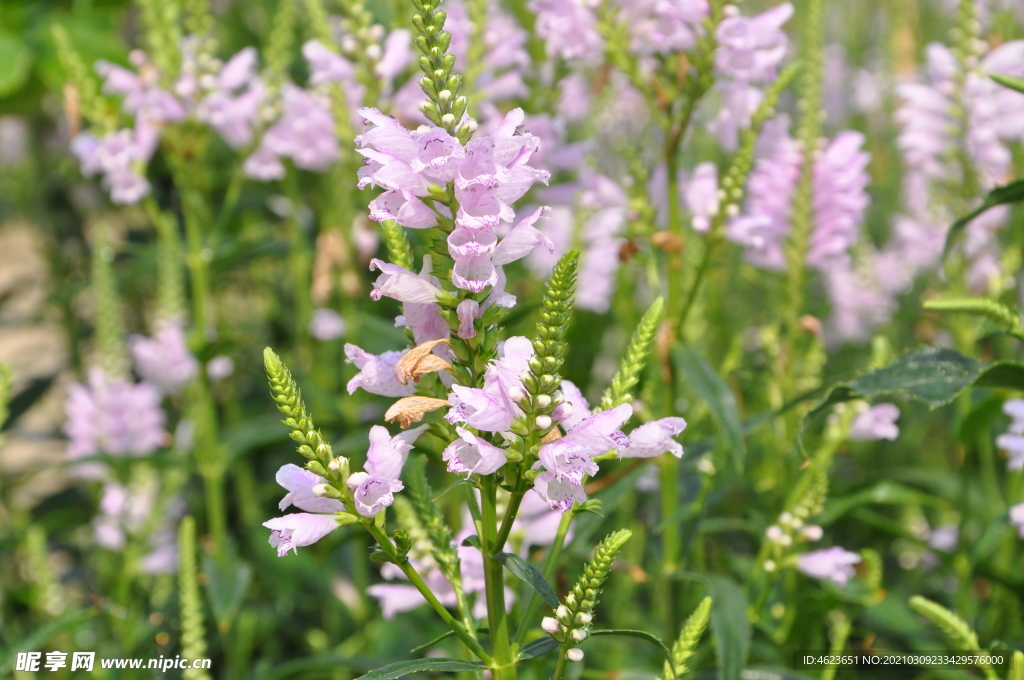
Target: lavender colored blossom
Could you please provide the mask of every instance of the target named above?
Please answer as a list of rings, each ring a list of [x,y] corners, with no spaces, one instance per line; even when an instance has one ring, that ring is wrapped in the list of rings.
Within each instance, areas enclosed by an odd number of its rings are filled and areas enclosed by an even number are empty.
[[[797,560],[797,569],[811,578],[822,580],[830,580],[841,586],[845,586],[850,578],[855,575],[854,565],[861,562],[861,556],[838,547],[831,548],[805,553],[799,556]]]
[[[206,366],[206,372],[210,379],[216,382],[231,376],[234,372],[234,361],[229,357],[225,355],[218,355],[210,359]]]
[[[160,74],[156,67],[149,62],[147,55],[139,50],[133,50],[129,59],[138,72],[101,60],[96,63],[95,69],[103,80],[103,91],[108,94],[120,95],[124,97],[123,104],[124,110],[138,118],[153,122],[175,122],[183,120],[187,114],[185,107],[174,95],[159,86]]]
[[[849,434],[849,438],[854,441],[895,440],[900,432],[895,420],[899,419],[900,411],[896,405],[891,403],[879,403],[868,408],[859,414],[852,423]]]
[[[255,128],[260,118],[260,111],[267,97],[266,88],[256,74],[257,53],[254,47],[247,47],[226,62],[215,77],[209,77],[214,87],[203,96],[196,108],[196,118],[211,126],[231,148],[239,149],[249,144],[253,139]]]
[[[537,16],[535,28],[537,35],[545,40],[546,50],[549,58],[557,57],[564,60],[578,60],[582,62],[592,62],[602,57],[604,49],[604,42],[598,30],[598,21],[596,11],[600,3],[596,0],[530,0],[527,6]]]
[[[704,162],[696,166],[690,179],[685,185],[683,192],[685,204],[693,216],[692,227],[697,233],[705,233],[710,229],[711,219],[718,213],[719,205],[718,168],[714,163]]]
[[[628,26],[631,36],[631,48],[637,53],[643,55],[688,51],[696,45],[696,41],[704,32],[703,23],[710,13],[710,8],[707,0],[619,0],[620,9],[619,20],[623,25]]]
[[[161,511],[161,522],[149,536],[141,535],[157,508],[159,482],[156,477],[148,477],[126,486],[112,481],[104,484],[98,514],[93,521],[94,539],[97,544],[109,550],[123,552],[129,538],[144,539],[150,549],[139,561],[140,572],[150,574],[171,573],[177,570],[177,543],[174,525],[185,512],[185,504],[179,499],[172,499]]]
[[[955,552],[959,539],[959,528],[955,525],[944,525],[935,528],[930,533],[928,537],[928,545],[933,549],[941,552],[950,553]]]
[[[718,115],[710,126],[726,149],[735,149],[738,142],[738,131],[748,126],[752,115],[763,99],[762,86],[776,77],[778,70],[788,51],[788,38],[781,28],[793,14],[793,6],[787,1],[755,17],[744,17],[733,7],[728,16],[719,23],[716,32],[718,47],[715,57],[719,83],[723,101]]]
[[[858,239],[860,225],[869,202],[866,187],[869,181],[867,171],[868,155],[861,150],[865,138],[859,133],[843,130],[822,151],[814,165],[812,179],[812,231],[806,259],[808,266],[825,271],[838,265],[845,266],[849,260],[848,250]],[[798,145],[785,131],[775,138],[770,153],[759,160],[748,182],[748,195],[745,213],[730,221],[727,230],[729,238],[745,246],[747,259],[758,266],[770,269],[782,269],[787,265],[783,246],[791,228],[792,205],[803,162],[803,154]]]
[[[839,265],[824,272],[827,291],[832,313],[825,327],[826,341],[830,344],[845,342],[863,342],[869,339],[876,328],[889,321],[896,308],[896,302],[892,294],[883,284],[867,273]],[[883,264],[877,256],[867,261],[880,271],[885,266],[897,267],[897,263]]]
[[[356,512],[366,517],[374,517],[382,510],[392,504],[394,499],[393,494],[403,489],[405,485],[398,479],[415,440],[428,427],[424,425],[398,434],[392,437],[383,426],[373,426],[370,431],[370,444],[365,471],[354,473],[349,477],[348,484],[353,491]]]
[[[108,376],[96,368],[90,373],[87,385],[76,383],[70,387],[65,407],[67,418],[65,430],[69,437],[68,455],[73,460],[99,454],[118,456],[142,456],[150,454],[162,446],[166,437],[164,429],[165,416],[160,406],[161,394],[154,386],[147,383],[132,383],[120,378]]]
[[[353,394],[355,390],[361,388],[370,393],[390,397],[401,397],[412,396],[415,392],[415,384],[404,385],[395,377],[395,366],[404,352],[390,351],[377,355],[370,354],[357,346],[352,344],[345,344],[345,351],[348,363],[352,363],[360,370],[349,382],[347,386],[349,394]]]
[[[460,385],[452,385],[452,392],[449,396],[450,409],[445,418],[452,423],[462,422],[481,431],[492,432],[507,432],[514,420],[523,413],[516,402],[525,395],[520,375],[527,369],[529,358],[533,356],[532,343],[526,337],[516,336],[507,340],[504,344],[501,357],[493,362],[485,371],[483,388],[472,388]]]
[[[372,300],[379,300],[383,295],[405,303],[426,304],[435,304],[438,297],[443,291],[427,276],[413,273],[400,266],[384,262],[378,259],[372,259],[370,265],[371,271],[380,270],[381,274],[375,282],[371,295]]]
[[[184,332],[180,325],[168,322],[162,324],[152,338],[133,336],[128,342],[136,370],[142,378],[166,394],[177,394],[199,374],[199,364],[188,348]]]
[[[1017,528],[1020,538],[1024,540],[1024,502],[1010,507],[1009,514],[1010,522]]]
[[[443,458],[448,464],[448,471],[457,474],[461,473],[486,475],[494,473],[504,465],[506,460],[506,455],[504,450],[475,435],[460,426],[455,429],[460,438],[451,443],[444,451]]]
[[[71,151],[78,158],[83,176],[102,175],[104,185],[110,193],[112,202],[119,204],[134,204],[150,192],[150,186],[143,174],[145,166],[155,150],[155,132],[151,125],[140,121],[134,129],[124,129],[113,132],[101,138],[97,138],[89,132],[81,132],[72,140]]]
[[[683,456],[683,446],[673,439],[680,434],[686,427],[686,421],[680,417],[668,417],[646,423],[634,429],[629,435],[629,445],[619,450],[619,457],[624,458],[648,458],[657,456],[667,452],[678,458]]]
[[[319,340],[324,341],[334,340],[344,336],[346,329],[346,324],[344,319],[339,313],[334,310],[326,308],[317,308],[313,313],[309,326],[309,331],[310,335]]]
[[[300,169],[321,172],[330,167],[337,159],[340,152],[333,115],[327,103],[314,93],[302,89],[290,83],[285,83],[281,90],[282,112],[278,120],[263,136],[258,147],[246,161],[243,167],[247,176],[264,181],[283,178],[285,170],[280,160],[287,157]]]
[[[482,50],[482,60],[476,69],[477,74],[475,86],[483,102],[494,103],[509,99],[525,97],[529,94],[523,78],[532,63],[526,46],[530,35],[502,8],[501,3],[492,0],[487,3],[486,25],[481,32],[482,44],[477,48]],[[470,20],[464,3],[456,1],[446,4],[448,14],[445,27],[451,34],[450,52],[456,56],[457,63],[466,63],[470,56],[470,45],[475,28]]]
[[[1008,454],[1007,470],[1019,470],[1024,469],[1024,399],[1009,399],[1003,405],[1003,412],[1012,419],[1007,432],[998,436],[996,440],[996,445]]]

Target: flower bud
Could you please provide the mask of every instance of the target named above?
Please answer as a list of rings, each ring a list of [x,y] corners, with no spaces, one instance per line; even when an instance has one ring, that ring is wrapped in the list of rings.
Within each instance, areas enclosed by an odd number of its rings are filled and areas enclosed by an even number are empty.
[[[574,594],[570,592],[566,597],[566,604],[570,607],[575,607],[576,603],[576,598]]]
[[[523,399],[527,396],[526,392],[518,386],[514,386],[509,389],[508,394],[509,398],[513,401],[519,401]]]
[[[591,623],[593,618],[589,612],[579,612],[576,616],[576,622],[582,624],[586,625]]]
[[[573,640],[577,642],[581,642],[587,639],[588,635],[584,629],[580,628],[576,628],[571,632],[570,636]]]
[[[545,430],[551,427],[552,423],[551,417],[546,415],[542,415],[537,417],[535,421],[536,425],[539,429]]]
[[[823,528],[817,525],[808,525],[803,530],[803,534],[806,539],[813,542],[820,540],[823,536]]]
[[[770,573],[774,573],[777,567],[776,563],[772,560],[766,560],[763,565],[765,572]]]
[[[559,632],[561,626],[557,619],[550,617],[544,617],[541,623],[541,627],[546,633],[553,634]]]
[[[580,662],[584,658],[584,654],[582,650],[578,648],[572,648],[566,652],[566,658],[571,662]]]
[[[442,124],[445,126],[449,126],[455,124],[455,117],[449,113],[442,116]]]
[[[325,483],[319,483],[314,485],[312,489],[313,494],[318,497],[324,497],[328,492],[328,485]]]
[[[439,101],[444,102],[450,101],[452,97],[452,92],[446,88],[445,90],[441,90],[438,94]]]
[[[542,407],[546,407],[552,403],[552,399],[549,395],[544,394],[537,396],[536,403]]]
[[[772,524],[766,531],[765,534],[767,539],[775,543],[780,543],[782,538],[784,534],[781,528],[777,525]]]
[[[570,613],[568,609],[565,605],[560,605],[556,610],[556,617],[561,621],[566,621],[570,618]]]

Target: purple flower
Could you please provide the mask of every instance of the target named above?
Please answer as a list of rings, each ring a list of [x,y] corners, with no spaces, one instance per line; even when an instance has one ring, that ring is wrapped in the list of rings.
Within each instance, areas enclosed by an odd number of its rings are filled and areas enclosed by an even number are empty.
[[[870,201],[866,191],[869,180],[866,168],[871,157],[862,150],[865,138],[861,133],[845,131],[840,133],[823,151],[815,163],[813,174],[813,203],[814,227],[807,256],[807,265],[825,271],[838,264],[844,264],[848,259],[847,251],[859,238],[859,228]]]
[[[710,12],[707,0],[619,0],[618,4],[623,6],[618,19],[628,27],[632,36],[631,48],[639,54],[663,54],[691,50],[696,44],[697,38],[704,33],[703,24]]]
[[[134,336],[128,341],[137,372],[146,381],[159,389],[166,394],[178,394],[199,372],[199,364],[188,348],[184,332],[180,326],[174,323],[163,323],[153,337]]]
[[[380,270],[381,274],[375,283],[371,295],[372,300],[379,300],[381,296],[386,296],[405,303],[428,304],[435,304],[438,296],[443,291],[426,276],[413,273],[400,266],[384,262],[378,259],[372,259],[370,263],[370,271]]]
[[[196,118],[207,123],[233,148],[237,149],[248,145],[253,138],[254,128],[260,119],[260,110],[267,96],[266,88],[256,74],[257,53],[254,47],[246,47],[225,63],[213,81],[215,86],[200,101],[196,109]]]
[[[683,454],[683,446],[673,439],[680,434],[686,427],[686,421],[680,417],[668,417],[648,422],[634,429],[629,435],[629,445],[618,450],[620,458],[648,458],[657,456],[667,452],[680,459]]]
[[[862,342],[868,340],[876,328],[889,321],[895,310],[896,302],[892,294],[878,281],[848,267],[838,266],[824,272],[827,291],[832,312],[825,329],[826,340],[831,344],[837,342]],[[877,256],[871,261],[879,271],[883,266]],[[899,264],[893,262],[890,266],[895,267]]]
[[[457,474],[466,473],[467,477],[471,474],[489,475],[495,472],[503,466],[506,460],[506,455],[504,450],[490,443],[461,427],[457,427],[456,430],[460,438],[451,443],[445,450],[443,454],[443,460],[448,462],[448,471]]]
[[[958,543],[959,537],[959,528],[955,525],[945,525],[936,528],[931,531],[928,538],[928,544],[932,549],[948,553],[954,552]]]
[[[130,56],[131,63],[138,69],[138,73],[125,68],[102,60],[97,62],[95,66],[96,71],[104,81],[102,92],[124,96],[123,106],[125,111],[139,118],[155,122],[176,122],[184,119],[187,113],[183,104],[176,99],[174,95],[159,87],[160,73],[148,60],[147,56],[139,50],[134,50]]]
[[[492,0],[487,3],[486,24],[481,32],[483,50],[481,63],[477,64],[475,85],[483,102],[496,103],[507,99],[525,97],[528,93],[523,77],[532,62],[526,48],[529,35],[514,18],[502,9],[501,4]],[[444,28],[452,34],[450,52],[456,55],[457,63],[465,63],[470,56],[469,49],[474,30],[463,2],[449,2],[446,6],[449,14]]]
[[[88,385],[76,383],[70,387],[65,407],[67,418],[65,430],[70,439],[68,454],[72,460],[99,454],[118,456],[142,456],[150,454],[162,446],[166,436],[163,429],[165,416],[160,406],[161,394],[154,386],[147,383],[132,383],[123,379],[110,377],[97,368],[90,372]]]
[[[119,204],[134,204],[150,192],[150,185],[142,173],[154,150],[153,127],[139,121],[134,130],[123,129],[109,134],[102,138],[97,138],[88,132],[79,133],[71,142],[71,151],[79,159],[82,174],[86,176],[102,174],[104,185],[110,192],[112,202]]]
[[[1007,432],[998,436],[996,440],[996,445],[1007,452],[1008,456],[1007,470],[1019,470],[1024,469],[1024,399],[1009,399],[1003,405],[1003,412],[1013,419]]]
[[[858,415],[851,426],[849,436],[853,441],[894,440],[898,437],[899,431],[896,421],[900,414],[899,408],[894,403],[881,403],[872,406]]]
[[[374,517],[382,510],[394,502],[394,494],[405,487],[398,479],[415,439],[428,427],[424,425],[401,433],[392,437],[383,426],[375,426],[371,428],[369,437],[370,441],[365,471],[354,473],[349,477],[348,486],[352,489],[357,512],[366,517]]]
[[[225,355],[218,355],[210,359],[206,366],[206,372],[210,379],[216,382],[231,376],[234,372],[234,363],[232,359]]]
[[[1009,511],[1009,516],[1011,524],[1015,525],[1018,531],[1020,538],[1024,539],[1024,502],[1011,507]]]
[[[547,54],[549,58],[557,57],[564,60],[579,60],[583,62],[593,62],[603,56],[604,44],[598,28],[598,19],[595,11],[599,3],[595,0],[530,0],[527,6],[536,16],[535,30],[538,36],[545,40]]]
[[[462,422],[479,430],[489,432],[507,432],[514,420],[523,413],[516,403],[525,396],[520,375],[527,369],[529,358],[533,356],[532,343],[526,337],[516,336],[507,340],[504,344],[501,358],[491,363],[485,372],[483,388],[472,388],[460,385],[452,385],[452,392],[449,396],[450,409],[445,418],[452,423]]]
[[[353,394],[357,388],[361,388],[372,394],[390,397],[401,397],[412,396],[415,391],[415,384],[402,385],[395,375],[395,365],[405,352],[393,351],[384,352],[380,356],[371,354],[352,344],[345,344],[345,352],[348,363],[353,363],[360,370],[349,382],[347,386],[349,394]]]
[[[803,158],[795,140],[783,131],[774,141],[767,155],[759,159],[748,181],[745,213],[728,222],[727,233],[730,239],[746,247],[746,258],[757,266],[770,269],[782,269],[785,265],[785,257],[782,246],[789,229],[793,198],[800,175]]]
[[[593,458],[610,451],[623,449],[629,446],[629,439],[620,429],[633,413],[632,405],[624,404],[616,407],[587,416],[580,421],[562,438],[542,446],[539,452],[539,464],[545,469],[536,478],[534,487],[539,496],[553,508],[566,512],[574,502],[581,502],[587,498],[582,487],[583,476],[596,474],[598,467]]]
[[[279,178],[278,166],[280,158],[290,158],[298,168],[321,173],[332,165],[340,154],[333,116],[329,107],[318,95],[286,82],[281,90],[283,110],[278,120],[263,136],[257,149],[245,163],[244,170],[248,176],[261,180]]]
[[[841,586],[845,586],[850,578],[855,575],[854,565],[861,562],[861,556],[838,547],[804,553],[797,558],[797,569],[801,572],[812,578],[823,580],[830,580]]]
[[[697,233],[706,233],[710,228],[711,218],[717,214],[719,207],[717,166],[713,163],[705,162],[697,165],[690,180],[686,183],[683,193],[685,204],[693,216],[692,226]]]
[[[355,68],[349,61],[317,40],[309,40],[302,46],[302,54],[309,65],[310,73],[309,83],[313,86],[329,83],[344,83],[353,79],[355,75]]]
[[[716,37],[719,46],[715,56],[718,72],[734,80],[766,82],[775,78],[778,68],[785,57],[788,49],[788,39],[782,27],[793,15],[793,6],[787,1],[755,17],[744,17],[736,13],[723,19],[716,29]]]
[[[325,341],[335,340],[345,335],[346,323],[342,316],[334,310],[326,308],[317,308],[313,313],[309,326],[309,334],[318,340]]]
[[[314,492],[314,487],[319,484],[326,483],[325,479],[309,471],[292,464],[288,464],[281,467],[276,476],[277,482],[288,491],[279,504],[279,509],[284,511],[290,504],[306,512],[294,513],[269,520],[262,525],[271,529],[269,544],[278,549],[278,556],[283,557],[291,550],[297,553],[297,548],[311,545],[341,526],[336,515],[344,510],[343,504],[335,499],[319,497]]]

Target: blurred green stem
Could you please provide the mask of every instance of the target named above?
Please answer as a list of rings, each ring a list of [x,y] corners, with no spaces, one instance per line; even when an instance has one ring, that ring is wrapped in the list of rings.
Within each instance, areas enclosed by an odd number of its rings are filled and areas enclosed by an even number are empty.
[[[568,531],[576,512],[575,506],[563,513],[554,540],[548,550],[542,569],[543,576],[549,583],[553,578],[564,546]],[[528,604],[523,618],[515,636],[515,646],[521,646],[526,635],[531,627],[531,622],[536,618],[541,601],[536,591],[531,589]]]
[[[504,568],[502,562],[493,558],[501,551],[503,543],[497,543],[496,483],[493,476],[481,476],[481,503],[480,540],[483,559],[489,630],[494,664],[492,668],[494,680],[513,680],[516,676],[516,669],[509,642],[509,635],[504,593]]]
[[[386,555],[400,568],[409,580],[419,591],[428,603],[456,635],[480,660],[489,665],[494,663],[490,655],[482,648],[480,644],[447,610],[438,600],[431,589],[423,580],[419,573],[410,564],[406,557],[398,555],[396,548],[384,530],[377,526],[375,522],[369,522],[364,525],[377,542]]]

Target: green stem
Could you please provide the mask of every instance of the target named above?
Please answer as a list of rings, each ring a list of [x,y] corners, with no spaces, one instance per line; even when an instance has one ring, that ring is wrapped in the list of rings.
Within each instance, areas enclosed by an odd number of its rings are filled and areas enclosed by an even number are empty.
[[[561,645],[559,649],[559,656],[552,680],[561,680],[564,678],[568,665],[568,659],[566,653],[569,648],[567,641]]]
[[[226,555],[227,553],[223,548],[227,542],[227,532],[226,509],[224,497],[224,478],[222,466],[211,466],[202,472],[203,477],[206,503],[206,512],[213,545],[217,555]]]
[[[490,665],[494,663],[490,655],[484,650],[480,644],[447,610],[439,601],[417,571],[409,564],[408,560],[398,555],[395,547],[385,532],[373,522],[364,524],[369,532],[377,541],[381,548],[403,572],[409,580],[421,593],[427,602],[450,628],[459,639],[484,663]]]
[[[564,546],[567,535],[575,513],[575,508],[571,508],[562,515],[554,540],[548,550],[542,569],[543,577],[549,582],[553,579],[558,562]],[[531,623],[536,617],[541,604],[541,600],[536,592],[531,590],[526,610],[515,636],[515,646],[521,646]]]
[[[187,263],[190,274],[191,282],[193,325],[198,335],[200,349],[205,347],[208,336],[208,299],[210,290],[208,264],[204,254],[203,233],[198,212],[200,198],[193,190],[185,190],[183,211],[186,230],[187,248],[188,246]]]
[[[299,216],[302,200],[295,169],[289,168],[285,181],[285,188],[291,207],[287,222],[288,226],[289,253],[288,260],[291,276],[295,288],[294,292],[297,317],[297,325],[301,337],[308,337],[306,330],[312,317],[312,302],[310,294],[312,259],[310,245],[302,227]]]
[[[495,680],[510,680],[516,678],[516,670],[510,647],[504,593],[504,568],[500,561],[493,559],[494,555],[501,551],[502,543],[497,543],[496,485],[493,476],[482,476],[481,481],[481,506],[480,539],[483,558],[489,633],[491,641],[491,650],[495,665],[493,672]]]

